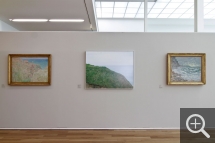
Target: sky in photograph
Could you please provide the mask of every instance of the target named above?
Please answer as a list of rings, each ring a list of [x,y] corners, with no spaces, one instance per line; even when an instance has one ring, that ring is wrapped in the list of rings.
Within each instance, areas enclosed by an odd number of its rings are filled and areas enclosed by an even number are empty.
[[[107,65],[106,66],[110,65],[114,66],[113,65],[119,66],[117,65],[128,66],[133,65],[133,52],[86,52],[86,63],[89,64],[99,66],[103,66]]]

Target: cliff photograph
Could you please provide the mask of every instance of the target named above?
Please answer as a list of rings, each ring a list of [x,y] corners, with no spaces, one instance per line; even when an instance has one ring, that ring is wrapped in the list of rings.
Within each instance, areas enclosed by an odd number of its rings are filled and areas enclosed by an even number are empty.
[[[134,81],[134,77],[133,56],[133,52],[86,52],[86,87],[87,89],[96,88],[133,88]]]

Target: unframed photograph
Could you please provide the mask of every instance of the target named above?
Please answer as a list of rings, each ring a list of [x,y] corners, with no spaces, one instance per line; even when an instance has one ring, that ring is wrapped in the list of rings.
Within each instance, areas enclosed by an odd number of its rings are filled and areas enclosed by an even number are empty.
[[[86,87],[87,89],[94,88],[127,88],[129,89],[133,88],[134,82],[134,53],[132,52],[103,52],[90,51],[86,52]]]

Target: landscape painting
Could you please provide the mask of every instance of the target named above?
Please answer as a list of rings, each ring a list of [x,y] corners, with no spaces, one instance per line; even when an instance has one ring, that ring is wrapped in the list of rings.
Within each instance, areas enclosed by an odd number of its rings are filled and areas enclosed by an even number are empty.
[[[9,55],[9,85],[50,85],[50,57],[51,59],[50,55],[18,55],[13,54]]]
[[[168,54],[168,84],[205,84],[205,54]]]
[[[88,89],[97,88],[101,89],[102,88],[106,89],[110,88],[119,89],[132,89],[134,85],[134,53],[132,52],[103,52],[89,51],[87,52],[86,53],[86,88]]]

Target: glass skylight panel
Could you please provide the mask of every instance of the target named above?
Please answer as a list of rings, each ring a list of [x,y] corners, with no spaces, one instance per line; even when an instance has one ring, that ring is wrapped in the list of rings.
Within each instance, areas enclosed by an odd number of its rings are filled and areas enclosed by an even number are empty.
[[[179,18],[191,18],[193,15],[194,14],[184,14]]]
[[[148,14],[148,18],[157,18],[159,14]]]
[[[118,13],[116,14],[120,13],[123,13],[124,15],[126,8],[114,8],[114,13]]]
[[[194,14],[194,9],[190,9],[186,11],[186,13],[193,14]]]
[[[183,14],[172,14],[168,17],[171,18],[178,18]]]
[[[165,9],[161,12],[164,13],[171,13],[175,11],[175,9]]]
[[[102,8],[113,7],[114,6],[114,2],[101,2],[101,6]]]
[[[113,12],[113,8],[102,8],[102,13],[112,13]]]
[[[137,13],[136,18],[144,18],[144,14],[138,14]]]
[[[185,32],[189,32],[193,30],[194,28],[194,26],[192,24],[193,19],[191,19],[194,14],[194,11],[192,7],[194,6],[194,0],[157,0],[154,6],[152,6],[152,7],[148,13],[148,26],[147,31],[150,32],[179,32],[177,31]],[[153,20],[155,18],[158,20]],[[189,26],[185,28],[184,29],[185,26]],[[180,24],[183,23],[185,24]],[[154,27],[157,26],[156,28]]]
[[[215,9],[213,10],[207,14],[211,15],[215,15]]]
[[[101,13],[98,13],[97,11],[97,18],[101,18],[102,17]]]
[[[112,15],[114,14],[110,13],[102,13],[102,18],[112,18]]]
[[[101,7],[101,3],[99,2],[95,2],[96,6],[97,7]]]
[[[181,8],[190,8],[195,4],[193,3],[183,3],[178,7]]]
[[[215,8],[215,2],[211,3],[210,3],[206,6],[205,7],[206,9]]]
[[[126,8],[128,3],[129,2],[115,2],[114,6],[118,8]]]
[[[172,0],[157,0],[157,2],[170,2]]]
[[[173,12],[176,13],[184,13],[189,9],[177,9]]]
[[[194,3],[194,0],[186,0],[183,2],[188,3]]]
[[[124,14],[115,14],[114,12],[113,18],[123,18],[124,16]]]
[[[148,18],[191,18],[194,14],[194,0],[158,0],[155,2],[148,2]],[[116,1],[109,2],[111,1],[104,2],[96,1],[95,3],[96,9],[96,13],[98,18],[144,18],[144,2],[132,2],[132,0],[129,2],[114,2]],[[215,11],[212,10],[215,9],[215,0],[204,0],[209,4],[205,6],[205,14],[214,15],[215,18]],[[210,17],[212,16],[208,16],[206,17]]]
[[[153,13],[161,13],[163,9],[151,9],[150,14]]]
[[[206,14],[212,11],[214,9],[204,9],[204,14]]]
[[[148,9],[150,9],[154,6],[155,2],[148,2]]]
[[[172,0],[171,3],[176,3],[174,2],[178,3],[181,3],[185,1],[186,0]]]
[[[166,7],[166,8],[171,9],[178,8],[179,7],[181,3],[169,3]]]
[[[102,13],[101,8],[96,8],[96,12],[99,13],[101,13],[101,11]]]
[[[165,8],[168,3],[157,3],[157,1],[153,7],[154,8]]]
[[[140,9],[139,8],[138,13],[144,13],[144,9]]]
[[[127,7],[130,8],[139,8],[141,3],[142,2],[129,2]]]
[[[210,19],[214,17],[214,15],[205,15],[204,18],[206,19]]]
[[[210,3],[204,3],[204,7],[208,5]]]
[[[171,15],[169,14],[161,14],[157,17],[160,18],[167,18]]]
[[[143,1],[140,7],[140,8],[144,8],[144,3]]]
[[[135,16],[135,14],[125,14],[124,18],[134,18]]]
[[[139,8],[127,8],[126,13],[137,13],[138,9]]]
[[[204,19],[214,19],[215,15],[215,0],[204,0]],[[206,27],[208,26],[206,25],[205,25]]]

